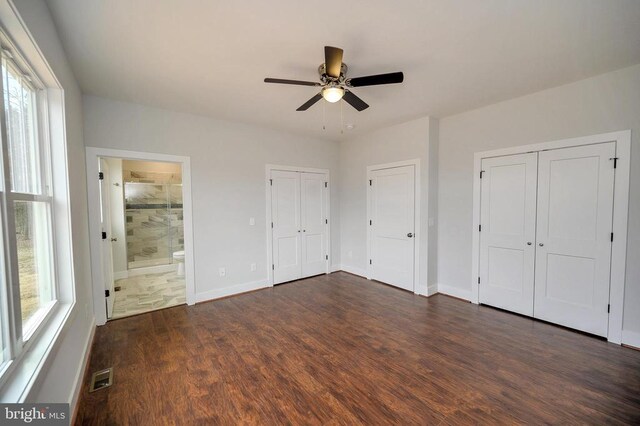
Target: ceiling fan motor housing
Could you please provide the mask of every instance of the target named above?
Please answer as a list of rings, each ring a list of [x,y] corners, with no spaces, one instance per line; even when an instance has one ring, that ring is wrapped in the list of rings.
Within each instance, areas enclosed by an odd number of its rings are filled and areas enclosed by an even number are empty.
[[[323,85],[328,85],[332,83],[340,85],[346,84],[346,75],[348,70],[348,66],[344,63],[341,64],[340,77],[336,78],[329,76],[326,72],[326,64],[324,63],[318,67],[318,71],[321,81]]]

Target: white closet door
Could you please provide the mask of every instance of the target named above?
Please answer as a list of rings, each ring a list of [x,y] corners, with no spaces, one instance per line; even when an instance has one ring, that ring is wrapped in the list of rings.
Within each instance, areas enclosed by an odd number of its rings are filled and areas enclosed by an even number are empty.
[[[312,173],[300,173],[301,191],[301,224],[302,230],[301,239],[302,277],[306,277],[326,273],[327,269],[327,227],[325,222],[327,217],[325,209],[325,183],[328,177],[324,174]]]
[[[414,287],[414,246],[415,186],[414,166],[406,166],[372,171],[370,206],[371,234],[371,261],[370,270],[371,278],[389,284],[408,290],[413,291]]]
[[[479,297],[481,303],[505,309],[529,316],[533,316],[534,290],[535,234],[536,216],[537,153],[523,154],[492,158],[482,160],[481,203],[480,262],[480,278]]]
[[[614,170],[610,158],[615,157],[615,142],[546,151],[540,153],[539,168],[537,228],[537,250],[534,317],[602,336],[607,336],[609,291]]]
[[[274,284],[299,279],[302,272],[301,262],[300,209],[300,176],[298,172],[280,171],[272,171],[271,176],[272,181],[271,186],[272,197],[271,202],[273,227],[272,231]]]

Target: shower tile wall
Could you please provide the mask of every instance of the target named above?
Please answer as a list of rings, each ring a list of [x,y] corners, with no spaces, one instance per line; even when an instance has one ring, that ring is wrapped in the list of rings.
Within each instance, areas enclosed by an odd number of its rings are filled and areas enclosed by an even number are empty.
[[[181,174],[123,170],[123,179],[125,186],[126,230],[127,238],[127,260],[130,268],[167,264],[173,262],[172,253],[184,249]]]

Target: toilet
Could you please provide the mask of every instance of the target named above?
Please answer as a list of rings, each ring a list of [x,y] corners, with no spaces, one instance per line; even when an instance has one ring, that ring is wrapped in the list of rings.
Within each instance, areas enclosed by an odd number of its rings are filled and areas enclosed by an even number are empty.
[[[184,250],[180,251],[177,251],[173,253],[173,261],[178,264],[177,275],[177,276],[182,277],[184,277],[185,273],[184,264],[185,254]]]

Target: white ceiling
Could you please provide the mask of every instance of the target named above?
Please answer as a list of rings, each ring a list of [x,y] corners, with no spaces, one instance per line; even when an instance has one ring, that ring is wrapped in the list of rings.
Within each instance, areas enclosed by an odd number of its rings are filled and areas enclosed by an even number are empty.
[[[49,4],[80,85],[85,93],[197,114],[267,126],[333,140],[426,115],[442,117],[638,63],[640,59],[640,0],[408,0],[396,1],[368,0],[350,1],[252,0],[49,0]],[[404,84],[353,89],[372,107],[360,113],[344,104],[343,123],[353,123],[356,129],[340,134],[340,104],[318,103],[305,113],[294,110],[316,93],[318,88],[264,84],[264,77],[286,78],[316,81],[324,45],[342,46],[350,77],[397,71],[405,72]],[[325,111],[326,130],[321,130]]]

